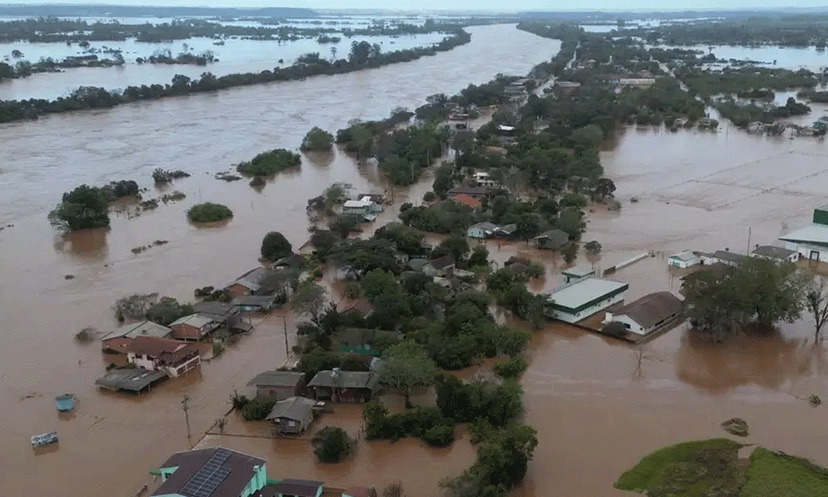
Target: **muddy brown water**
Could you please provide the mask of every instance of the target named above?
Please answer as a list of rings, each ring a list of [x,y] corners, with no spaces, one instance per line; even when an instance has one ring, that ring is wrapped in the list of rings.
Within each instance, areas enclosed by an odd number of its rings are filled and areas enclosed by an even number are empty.
[[[6,154],[0,177],[0,223],[16,225],[0,233],[0,315],[3,325],[0,341],[0,460],[2,493],[43,495],[71,490],[70,495],[132,495],[151,480],[145,473],[175,451],[189,447],[180,400],[189,394],[192,444],[229,446],[268,458],[270,476],[319,477],[335,484],[404,482],[409,496],[435,496],[439,479],[462,472],[475,456],[463,432],[452,448],[435,451],[414,440],[391,443],[361,443],[353,461],[326,467],[315,463],[308,442],[201,434],[229,409],[228,396],[257,372],[280,365],[285,359],[282,319],[278,312],[198,372],[160,385],[148,395],[131,397],[96,391],[92,385],[108,361],[95,344],[77,345],[71,337],[85,325],[107,330],[114,326],[109,308],[114,298],[130,293],[155,291],[186,299],[197,285],[222,285],[254,265],[263,233],[282,230],[296,247],[307,239],[305,202],[335,180],[353,183],[359,191],[387,189],[375,168],[357,166],[343,154],[306,160],[300,171],[284,173],[257,193],[244,182],[226,184],[212,179],[212,174],[269,147],[294,147],[313,124],[334,130],[353,117],[380,118],[399,105],[415,106],[431,92],[452,93],[470,81],[485,82],[497,72],[525,72],[559,45],[503,26],[476,28],[472,43],[436,57],[362,73],[125,106],[111,111],[55,116],[41,121],[0,126]],[[828,464],[823,409],[808,406],[807,395],[826,396],[824,348],[812,344],[810,322],[803,320],[768,335],[712,346],[679,328],[646,345],[640,369],[629,346],[561,325],[551,325],[535,335],[528,354],[532,365],[523,378],[527,421],[537,428],[540,442],[525,481],[514,493],[521,496],[572,496],[623,495],[611,487],[618,475],[656,447],[688,439],[724,435],[718,424],[737,415],[750,423],[750,440]],[[631,283],[630,300],[655,290],[678,289],[678,276],[667,271],[665,256],[683,249],[714,250],[726,247],[744,252],[750,226],[752,243],[772,243],[782,230],[808,223],[812,207],[823,202],[828,183],[824,141],[757,137],[726,129],[713,133],[632,128],[624,131],[602,157],[607,174],[616,181],[623,211],[613,214],[598,207],[590,214],[586,240],[597,239],[605,247],[599,259],[578,262],[604,268],[647,251],[656,255],[619,271],[614,278]],[[44,217],[63,192],[79,183],[135,177],[145,185],[154,167],[181,168],[197,174],[173,185],[189,197],[136,218],[116,217],[111,230],[55,237]],[[560,283],[560,258],[519,244],[487,244],[499,265],[515,254],[546,262],[547,277],[531,283],[536,292]],[[195,202],[208,200],[226,203],[236,212],[231,223],[207,229],[188,225],[183,212]],[[60,449],[34,454],[28,446],[28,436],[53,429],[61,435]],[[62,420],[54,410],[53,396],[71,391],[81,398],[75,415]],[[343,423],[351,433],[359,434],[359,409],[343,408],[323,423]],[[428,173],[414,188],[395,190],[395,202],[418,201],[433,181]],[[129,249],[158,239],[171,242],[134,256]],[[230,432],[249,435],[257,429],[230,417]],[[378,225],[396,217],[396,206],[381,216]],[[288,315],[287,337],[293,340],[294,320]]]

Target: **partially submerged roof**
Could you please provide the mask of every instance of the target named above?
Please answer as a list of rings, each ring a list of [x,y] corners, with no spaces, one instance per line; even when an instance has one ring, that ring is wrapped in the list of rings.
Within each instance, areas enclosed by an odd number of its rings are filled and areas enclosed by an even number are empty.
[[[218,317],[226,318],[228,316],[235,314],[236,310],[235,306],[229,303],[214,301],[204,301],[193,304],[193,308],[196,313],[202,314],[206,314],[213,318]]]
[[[537,240],[542,239],[558,240],[562,239],[569,240],[569,234],[563,230],[557,229],[553,229],[542,233],[534,238]]]
[[[725,261],[731,262],[735,264],[740,264],[744,262],[747,258],[747,256],[724,250],[718,250],[711,254],[702,254],[705,256],[719,259]]]
[[[192,326],[196,328],[202,328],[211,324],[215,324],[215,320],[211,317],[207,315],[199,314],[192,314],[187,316],[182,317],[170,324],[170,326],[183,325],[188,325]]]
[[[249,296],[240,296],[235,298],[231,301],[231,305],[238,307],[268,307],[274,304],[274,296],[267,296],[251,295]]]
[[[265,460],[235,451],[219,447],[175,453],[160,467],[165,468],[177,468],[151,496],[181,495],[188,497],[237,497],[242,494],[257,469],[265,464]]]
[[[172,330],[169,328],[150,321],[145,320],[137,323],[133,323],[125,325],[106,335],[101,339],[104,340],[121,337],[128,338],[134,338],[139,336],[158,337],[162,338],[170,335]]]
[[[478,229],[484,231],[493,232],[500,227],[493,223],[486,221],[483,222],[477,223],[469,227],[469,229]]]
[[[582,278],[594,274],[594,269],[589,268],[581,266],[575,266],[568,269],[563,270],[562,273],[563,275],[572,277],[577,278]]]
[[[325,370],[317,373],[308,385],[312,387],[345,388],[367,388],[373,390],[378,386],[379,378],[374,372],[354,371],[343,371]]]
[[[715,263],[703,266],[701,266],[698,270],[686,275],[681,278],[684,281],[691,281],[700,278],[709,277],[715,280],[719,280],[725,277],[733,271],[733,267],[720,262],[715,262]]]
[[[796,251],[774,246],[759,246],[751,252],[752,255],[762,257],[784,260],[798,253]]]
[[[261,287],[261,283],[269,273],[267,269],[263,267],[257,267],[247,272],[235,280],[232,284],[238,284],[252,291],[257,291]]]
[[[796,230],[780,237],[779,240],[794,242],[828,246],[828,226],[820,224],[812,224],[812,225]]]
[[[296,387],[304,378],[304,373],[291,371],[267,371],[259,374],[249,381],[247,385],[250,386],[264,386],[287,387]]]
[[[686,262],[691,261],[697,258],[697,255],[693,252],[689,250],[686,250],[669,256],[670,259],[677,259]]]
[[[626,315],[644,328],[651,328],[660,322],[679,312],[682,308],[682,301],[669,292],[663,291],[649,294],[628,304],[614,312],[615,315]]]
[[[304,480],[296,479],[283,479],[277,485],[273,485],[274,495],[279,495],[301,497],[316,497],[324,483],[319,481]]]
[[[628,284],[611,280],[594,277],[586,277],[571,282],[547,293],[547,298],[553,301],[553,307],[562,310],[575,313],[591,306],[596,302],[622,293],[628,289]]]
[[[295,421],[302,421],[308,417],[316,403],[315,400],[303,397],[291,397],[276,403],[269,414],[266,419],[268,420],[287,419]]]
[[[454,265],[455,263],[454,259],[450,255],[446,255],[436,259],[431,260],[429,263],[434,269],[439,270],[443,270]]]
[[[150,386],[152,383],[167,377],[162,371],[154,371],[137,368],[126,368],[124,369],[114,369],[108,372],[96,380],[95,384],[101,387],[113,390],[123,390],[133,392],[139,392]]]

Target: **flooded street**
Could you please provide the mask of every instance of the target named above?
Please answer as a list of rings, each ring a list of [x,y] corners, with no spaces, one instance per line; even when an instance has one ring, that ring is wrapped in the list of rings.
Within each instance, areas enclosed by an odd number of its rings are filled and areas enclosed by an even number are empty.
[[[499,73],[526,74],[535,64],[549,59],[561,44],[505,26],[471,27],[473,42],[454,50],[408,63],[343,75],[228,90],[216,93],[122,106],[112,110],[55,115],[36,122],[22,122],[0,126],[5,152],[0,174],[0,225],[14,224],[0,233],[0,271],[6,283],[0,286],[0,316],[4,324],[0,340],[0,447],[0,486],[5,493],[46,495],[65,492],[65,482],[72,482],[72,495],[92,495],[104,488],[109,495],[132,496],[148,481],[147,472],[173,452],[189,447],[180,400],[188,393],[193,442],[229,409],[229,395],[257,373],[283,364],[285,357],[281,316],[272,316],[216,360],[204,364],[199,373],[160,385],[147,395],[132,397],[99,392],[92,382],[104,372],[106,361],[97,342],[82,346],[73,340],[75,333],[90,325],[107,332],[116,325],[109,307],[118,296],[155,291],[190,301],[194,287],[225,284],[256,265],[262,236],[271,229],[283,232],[296,248],[307,240],[306,201],[334,182],[350,182],[360,191],[383,191],[386,187],[375,169],[356,167],[353,160],[339,153],[304,161],[300,171],[280,174],[259,193],[243,182],[225,183],[212,175],[269,148],[296,148],[312,125],[335,131],[354,118],[385,119],[395,107],[416,108],[429,95],[440,92],[452,95],[470,83],[483,84]],[[157,167],[186,170],[194,175],[172,185],[188,197],[135,218],[113,217],[111,230],[58,237],[45,218],[64,192],[83,182],[99,185],[115,179],[133,179],[152,190],[151,171]],[[186,223],[185,209],[200,201],[224,202],[236,216],[223,227],[197,228]],[[30,435],[56,429],[61,439],[59,450],[35,454],[28,445]],[[470,464],[474,453],[468,445],[450,449],[451,463],[440,467],[447,474],[457,474]],[[68,391],[80,398],[75,418],[58,419],[53,398]],[[359,475],[369,475],[390,453],[385,449],[366,449]],[[428,173],[411,192],[411,201],[418,201],[433,181]],[[130,249],[162,238],[170,243],[135,256]],[[271,475],[284,477],[289,469],[271,464]],[[416,456],[424,459],[428,451],[408,442]],[[408,198],[408,190],[395,191],[397,205]],[[378,222],[395,218],[395,209],[389,209]],[[302,464],[313,466],[310,450]],[[293,337],[293,322],[288,319],[288,336]],[[403,478],[390,472],[386,478]]]
[[[151,480],[146,474],[174,451],[220,444],[267,458],[270,477],[322,478],[337,484],[384,484],[402,480],[410,497],[435,496],[439,479],[462,472],[474,460],[474,449],[461,429],[453,446],[437,451],[412,438],[395,443],[361,441],[355,458],[339,465],[317,465],[307,441],[254,438],[261,425],[243,424],[232,414],[226,436],[200,436],[230,409],[229,395],[262,370],[276,368],[285,361],[284,332],[292,340],[295,327],[289,314],[285,332],[279,312],[268,317],[250,334],[192,374],[162,384],[137,398],[97,391],[93,383],[107,365],[98,343],[77,345],[73,334],[89,325],[108,332],[116,324],[109,309],[116,298],[133,293],[156,292],[189,300],[195,287],[222,286],[256,264],[262,235],[271,230],[283,231],[296,249],[308,239],[305,203],[333,182],[349,182],[360,192],[389,189],[375,168],[359,167],[341,152],[304,159],[301,170],[280,174],[259,193],[243,181],[225,184],[212,176],[264,150],[279,147],[296,148],[312,125],[335,132],[353,118],[384,119],[395,106],[416,107],[431,93],[453,94],[471,82],[484,83],[499,73],[522,74],[553,55],[560,44],[505,26],[471,27],[472,43],[436,56],[374,70],[122,106],[112,110],[68,114],[0,126],[5,155],[0,168],[0,225],[15,225],[0,232],[0,316],[4,324],[0,340],[0,467],[0,486],[7,494],[63,494],[69,481],[74,495],[132,496]],[[828,399],[825,349],[812,345],[812,326],[807,320],[782,327],[778,334],[711,346],[679,328],[644,346],[640,367],[630,346],[556,323],[537,333],[528,352],[530,367],[523,378],[528,422],[538,430],[539,443],[525,481],[513,494],[521,497],[630,495],[612,489],[612,481],[646,454],[671,442],[725,435],[718,424],[737,415],[750,423],[751,441],[828,464],[823,408],[811,408],[805,399],[812,393]],[[592,211],[584,240],[598,240],[604,249],[595,267],[605,268],[647,251],[657,254],[621,270],[611,277],[630,283],[629,301],[656,290],[679,290],[678,276],[667,271],[665,256],[683,249],[746,251],[750,244],[772,244],[782,231],[809,223],[813,206],[824,204],[828,181],[824,140],[755,137],[723,125],[719,133],[627,128],[601,156],[607,176],[615,181],[622,212]],[[64,192],[83,182],[98,185],[117,179],[135,179],[156,198],[149,174],[157,167],[186,170],[194,176],[172,184],[188,198],[133,218],[113,217],[111,230],[57,236],[45,217]],[[535,251],[520,243],[487,245],[500,266],[513,254],[544,260],[548,277],[529,284],[534,292],[559,284],[562,261],[552,253]],[[236,216],[224,226],[200,229],[186,223],[185,209],[201,200],[225,203]],[[428,172],[415,187],[394,190],[395,205],[380,216],[377,226],[394,218],[402,201],[417,203],[432,186]],[[360,432],[359,406],[339,406],[318,424],[342,424],[353,436]],[[30,435],[56,429],[62,438],[58,449],[36,454],[29,447]],[[75,416],[62,420],[54,410],[53,396],[72,391],[80,400]],[[190,395],[191,442],[180,405],[183,393]],[[130,248],[166,239],[168,243],[135,256]]]

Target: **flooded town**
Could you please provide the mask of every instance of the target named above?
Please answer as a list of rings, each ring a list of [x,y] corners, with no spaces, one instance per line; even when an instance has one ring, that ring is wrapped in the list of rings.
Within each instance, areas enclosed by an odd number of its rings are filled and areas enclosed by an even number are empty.
[[[561,13],[527,4],[495,12],[458,0],[432,12],[413,5],[368,14],[369,5],[262,9],[57,5],[0,5],[0,275],[0,423],[0,495],[465,497],[478,496],[828,496],[828,446],[825,441],[828,360],[822,334],[828,318],[828,88],[828,12],[721,10],[688,14],[652,4],[646,15],[605,4],[588,13]]]

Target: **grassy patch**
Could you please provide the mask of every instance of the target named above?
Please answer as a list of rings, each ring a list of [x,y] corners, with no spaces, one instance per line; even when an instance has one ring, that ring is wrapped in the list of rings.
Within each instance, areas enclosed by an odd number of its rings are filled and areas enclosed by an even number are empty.
[[[773,452],[760,447],[754,450],[750,457],[750,466],[748,470],[747,480],[739,497],[828,497],[828,470],[816,466],[804,459]]]
[[[661,449],[645,457],[633,468],[623,474],[615,484],[615,488],[643,493],[653,497],[661,496],[680,497],[738,497],[745,478],[744,471],[737,463],[740,444],[726,438],[682,443]]]

